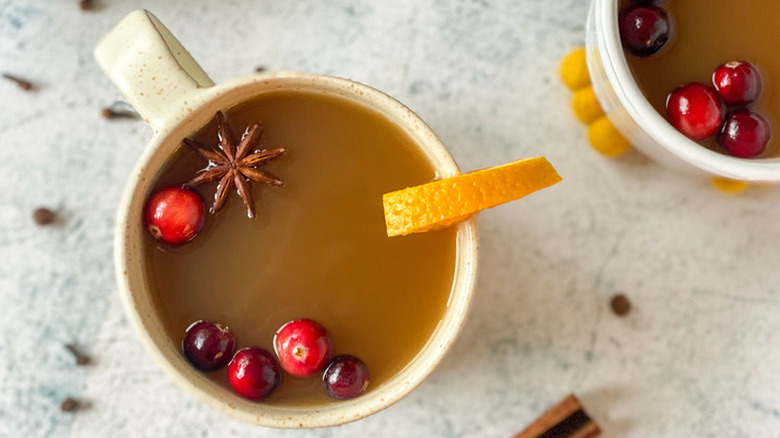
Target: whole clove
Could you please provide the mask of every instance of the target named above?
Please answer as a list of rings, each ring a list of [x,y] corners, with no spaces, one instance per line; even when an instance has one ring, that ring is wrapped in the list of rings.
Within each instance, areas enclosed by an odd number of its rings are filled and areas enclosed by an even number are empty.
[[[7,73],[3,73],[2,76],[6,79],[16,83],[20,88],[26,91],[33,89],[32,83],[28,81],[13,75]]]
[[[39,207],[33,211],[33,219],[36,224],[43,226],[53,223],[56,218],[55,213],[51,210],[47,208],[43,207]]]
[[[64,347],[71,353],[74,358],[77,365],[82,366],[87,365],[91,362],[90,357],[85,354],[81,351],[73,344],[68,344]]]
[[[131,119],[136,118],[137,114],[133,112],[129,111],[121,110],[117,110],[110,107],[106,107],[101,110],[101,114],[104,118],[109,119],[115,119],[122,118]]]
[[[613,297],[610,302],[610,306],[614,313],[618,316],[625,316],[630,312],[631,308],[631,302],[626,296],[622,294],[618,294]]]
[[[92,0],[82,0],[79,2],[79,6],[82,11],[88,11],[92,10],[94,5]]]
[[[73,398],[69,397],[68,396],[61,404],[61,411],[66,412],[72,412],[79,408],[79,402]]]

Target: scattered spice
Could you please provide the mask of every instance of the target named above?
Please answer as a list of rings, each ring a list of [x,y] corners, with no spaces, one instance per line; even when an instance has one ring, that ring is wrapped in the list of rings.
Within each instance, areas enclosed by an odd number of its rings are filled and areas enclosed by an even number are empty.
[[[53,223],[56,217],[55,213],[51,210],[44,207],[40,207],[35,209],[32,216],[36,224],[43,226]]]
[[[626,296],[622,294],[618,294],[613,297],[610,302],[610,305],[614,313],[618,316],[625,316],[630,312],[631,308],[631,302]]]
[[[137,117],[137,113],[132,111],[115,109],[111,107],[106,107],[101,110],[101,114],[104,118],[109,119],[125,118],[126,119],[133,119]]]
[[[267,67],[263,66],[257,66],[254,71],[258,73],[267,71]]]
[[[579,400],[573,394],[569,394],[567,397],[546,412],[527,428],[515,436],[515,438],[594,438],[601,434],[600,427],[584,410]]]
[[[32,83],[28,81],[13,75],[7,73],[3,73],[2,76],[6,79],[16,83],[20,88],[27,91],[33,89]]]
[[[82,0],[79,2],[79,6],[82,11],[88,11],[92,10],[94,5],[92,0]]]
[[[68,351],[72,354],[76,362],[76,365],[82,366],[87,365],[91,362],[90,357],[83,353],[78,347],[73,344],[66,344],[65,346]]]
[[[220,111],[216,113],[220,143],[220,150],[213,149],[187,138],[183,140],[185,144],[204,158],[209,161],[208,167],[198,172],[194,178],[187,182],[185,186],[190,186],[219,181],[214,203],[210,211],[215,214],[223,207],[228,197],[235,187],[246,206],[249,218],[255,218],[254,209],[247,180],[278,186],[284,185],[282,181],[256,169],[256,167],[280,156],[285,152],[284,148],[256,151],[263,129],[261,124],[255,123],[248,127],[239,144],[235,141],[224,114]]]
[[[71,397],[67,397],[61,404],[61,410],[64,412],[71,412],[76,410],[79,406],[79,402]]]

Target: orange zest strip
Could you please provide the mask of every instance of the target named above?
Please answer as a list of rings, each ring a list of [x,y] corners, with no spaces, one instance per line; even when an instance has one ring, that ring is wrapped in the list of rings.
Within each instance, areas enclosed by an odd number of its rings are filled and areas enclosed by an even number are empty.
[[[397,191],[384,194],[383,198],[387,235],[391,237],[440,229],[469,218],[480,211],[517,199],[560,182],[561,178],[544,156],[514,161],[506,164],[468,173]]]

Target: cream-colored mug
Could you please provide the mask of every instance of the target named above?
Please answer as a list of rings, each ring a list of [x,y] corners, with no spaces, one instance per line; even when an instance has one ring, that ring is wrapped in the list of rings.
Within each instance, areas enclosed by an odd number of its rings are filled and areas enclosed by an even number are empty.
[[[290,428],[331,426],[357,420],[388,407],[409,393],[429,375],[452,345],[466,318],[475,285],[478,247],[476,218],[458,224],[456,271],[448,306],[440,323],[422,350],[400,373],[357,398],[313,407],[281,407],[271,403],[250,401],[213,382],[187,362],[177,345],[166,332],[147,283],[144,267],[142,209],[157,173],[180,146],[183,139],[205,125],[215,113],[262,94],[282,90],[314,91],[348,99],[383,115],[404,129],[429,159],[443,178],[459,173],[457,165],[433,132],[410,110],[386,94],[356,82],[322,75],[287,72],[254,75],[215,85],[171,33],[148,11],[140,10],[128,14],[96,47],[95,56],[102,68],[151,127],[154,133],[128,183],[119,208],[115,240],[115,262],[118,282],[128,316],[147,349],[178,384],[214,408],[228,415],[265,426]]]

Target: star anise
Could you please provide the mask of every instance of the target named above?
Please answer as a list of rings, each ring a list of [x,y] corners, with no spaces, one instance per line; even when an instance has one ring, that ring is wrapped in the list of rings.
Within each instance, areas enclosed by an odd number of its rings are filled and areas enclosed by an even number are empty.
[[[270,150],[256,150],[264,127],[260,124],[254,123],[246,130],[239,144],[235,141],[224,114],[220,110],[216,115],[218,127],[219,149],[210,148],[193,140],[185,138],[183,142],[204,158],[209,161],[209,165],[184,185],[190,186],[219,181],[214,202],[210,210],[214,214],[223,207],[232,189],[235,188],[246,206],[249,218],[255,218],[254,209],[250,189],[247,180],[282,186],[283,182],[255,168],[285,153],[284,147]]]

